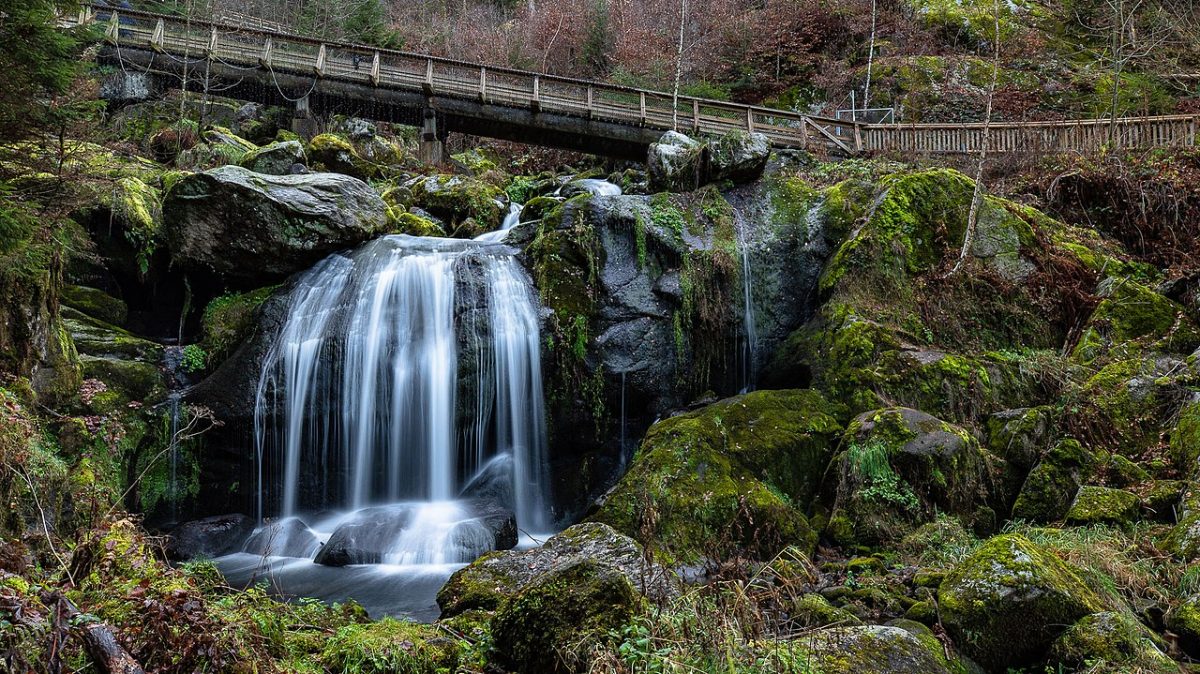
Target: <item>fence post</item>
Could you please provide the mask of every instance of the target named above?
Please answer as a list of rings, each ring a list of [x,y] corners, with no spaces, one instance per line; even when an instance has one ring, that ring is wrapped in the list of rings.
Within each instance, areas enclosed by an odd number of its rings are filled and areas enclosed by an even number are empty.
[[[647,121],[646,108],[646,95],[644,91],[639,92],[639,96],[640,124],[645,125]]]
[[[480,66],[479,73],[480,80],[479,83],[479,99],[482,103],[487,101],[487,74],[485,66]]]
[[[379,85],[381,77],[381,72],[380,53],[376,50],[373,55],[372,66],[371,65],[370,78],[375,86]]]
[[[313,69],[317,77],[323,77],[325,68],[326,58],[326,45],[321,44],[316,57]]]
[[[587,116],[589,119],[593,117],[594,113],[594,93],[593,86],[588,85],[586,91],[586,100]]]
[[[700,127],[699,100],[694,98],[692,100],[692,129],[693,133],[699,133]]]
[[[218,45],[219,36],[216,28],[214,27],[211,32],[210,39],[206,54],[210,59],[215,55]]]
[[[430,96],[433,92],[433,84],[434,80],[433,73],[433,62],[432,58],[426,58],[426,73],[423,88],[425,94]]]
[[[532,84],[532,97],[530,103],[530,107],[534,112],[538,112],[540,109],[540,77],[534,74]]]
[[[746,126],[748,132],[753,133],[755,129],[753,116],[754,112],[752,107],[747,107],[746,112]]]
[[[152,48],[157,52],[162,53],[164,52],[164,36],[165,28],[163,19],[158,19],[152,34],[151,43]]]
[[[272,68],[272,41],[270,37],[267,37],[264,42],[262,54],[260,55],[259,62],[261,66],[270,69]]]

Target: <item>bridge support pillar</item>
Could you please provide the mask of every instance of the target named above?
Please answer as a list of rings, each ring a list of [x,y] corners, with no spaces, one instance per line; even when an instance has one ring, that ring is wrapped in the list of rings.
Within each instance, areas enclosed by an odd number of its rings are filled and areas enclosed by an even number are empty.
[[[443,135],[439,133],[436,111],[427,107],[424,111],[420,138],[419,159],[426,164],[437,165],[444,161]]]
[[[310,139],[318,134],[319,130],[316,119],[310,114],[308,95],[296,101],[292,124],[292,131],[303,138]]]

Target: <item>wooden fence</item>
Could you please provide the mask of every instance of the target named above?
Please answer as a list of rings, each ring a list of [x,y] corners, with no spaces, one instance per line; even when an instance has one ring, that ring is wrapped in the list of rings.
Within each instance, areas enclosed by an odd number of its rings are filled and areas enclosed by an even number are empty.
[[[182,19],[134,10],[86,7],[77,16],[64,18],[64,26],[105,21],[107,40],[116,47],[150,49],[172,58],[211,59],[253,72],[269,84],[276,72],[349,82],[374,87],[419,91],[425,95],[465,99],[477,102],[661,130],[678,129],[686,133],[719,135],[737,129],[767,134],[776,148],[825,149],[848,155],[869,152],[894,152],[904,154],[965,154],[979,152],[984,138],[984,124],[864,124],[761,107],[670,94],[404,52],[319,40],[268,29],[247,19],[238,25]],[[997,153],[1091,152],[1106,147],[1131,148],[1195,146],[1198,115],[991,124],[989,149]]]

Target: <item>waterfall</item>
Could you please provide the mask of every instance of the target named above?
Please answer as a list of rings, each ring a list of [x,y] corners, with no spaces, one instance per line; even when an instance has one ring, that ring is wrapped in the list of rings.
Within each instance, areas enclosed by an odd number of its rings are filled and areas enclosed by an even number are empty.
[[[543,532],[551,525],[546,472],[547,445],[541,376],[538,310],[531,283],[509,247],[485,241],[465,241],[396,235],[379,238],[350,253],[331,256],[303,275],[290,294],[286,321],[265,358],[256,396],[255,435],[259,474],[259,515],[292,516],[306,512],[409,501],[444,505],[417,509],[418,521],[402,535],[392,559],[406,562],[444,559],[437,553],[415,553],[413,547],[436,546],[463,536],[463,509],[450,505],[473,474],[491,458],[506,453],[511,456],[513,507],[520,527]]]
[[[743,331],[744,335],[742,392],[752,391],[755,387],[757,374],[758,338],[753,303],[753,283],[750,250],[749,232],[740,211],[735,209],[735,228],[737,244],[741,258],[741,267],[743,306]]]

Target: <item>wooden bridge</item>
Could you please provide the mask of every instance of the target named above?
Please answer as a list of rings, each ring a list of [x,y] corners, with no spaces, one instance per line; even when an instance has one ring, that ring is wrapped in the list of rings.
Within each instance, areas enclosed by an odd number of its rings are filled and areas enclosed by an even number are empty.
[[[738,129],[766,134],[777,148],[822,149],[845,156],[868,152],[898,152],[908,154],[963,154],[979,151],[985,133],[983,124],[865,124],[754,106],[670,94],[391,50],[319,40],[272,30],[268,23],[212,23],[125,9],[86,7],[77,15],[63,19],[64,26],[102,23],[108,45],[99,58],[132,76],[151,79],[166,76],[185,89],[271,104],[294,104],[300,119],[314,111],[342,113],[422,127],[427,158],[438,159],[441,141],[451,131],[628,158],[645,158],[646,147],[670,128],[692,134],[721,134]],[[1091,151],[1103,146],[1132,147],[1196,145],[1197,115],[1106,120],[991,124],[989,147],[994,152]]]

